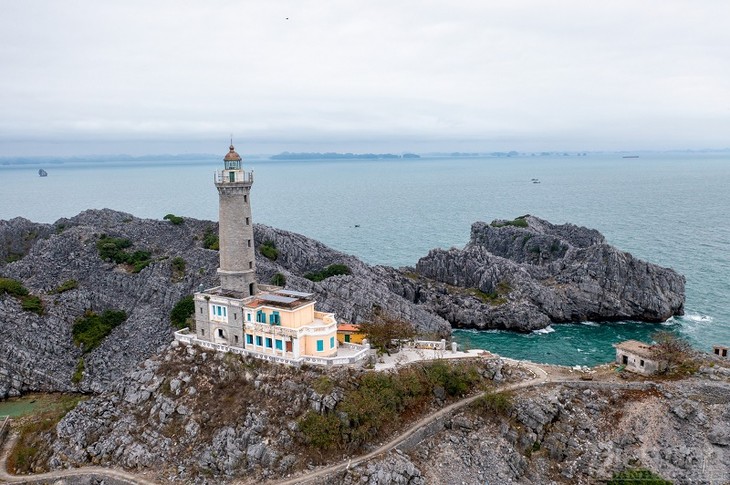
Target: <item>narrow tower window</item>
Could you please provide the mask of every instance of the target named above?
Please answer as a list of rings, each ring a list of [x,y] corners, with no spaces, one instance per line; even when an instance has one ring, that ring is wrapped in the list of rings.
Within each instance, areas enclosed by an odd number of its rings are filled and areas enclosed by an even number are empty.
[[[253,267],[253,263],[251,260],[249,263],[249,268],[252,269]]]
[[[248,244],[249,249],[251,246],[251,241],[250,238],[247,242]]]
[[[248,202],[247,197],[247,195],[244,195],[244,202],[246,203]]]
[[[249,217],[246,217],[245,219],[245,223],[246,225],[250,225],[250,221]]]

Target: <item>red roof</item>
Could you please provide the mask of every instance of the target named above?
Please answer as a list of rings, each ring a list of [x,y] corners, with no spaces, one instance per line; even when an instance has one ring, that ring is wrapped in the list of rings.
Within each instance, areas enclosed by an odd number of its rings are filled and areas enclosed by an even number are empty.
[[[358,325],[346,323],[342,323],[338,325],[338,331],[342,331],[359,332],[360,329]]]

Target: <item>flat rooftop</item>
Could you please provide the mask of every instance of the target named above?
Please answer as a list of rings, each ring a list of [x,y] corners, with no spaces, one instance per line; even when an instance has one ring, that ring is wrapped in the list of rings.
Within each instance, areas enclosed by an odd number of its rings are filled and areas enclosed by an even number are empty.
[[[289,310],[296,309],[309,304],[313,302],[312,298],[313,294],[298,292],[288,290],[265,291],[254,295],[251,299],[244,302],[244,306],[251,308],[256,308],[262,306],[270,306]]]
[[[656,358],[652,351],[652,345],[646,344],[642,342],[634,340],[627,340],[614,345],[615,348],[649,359]]]

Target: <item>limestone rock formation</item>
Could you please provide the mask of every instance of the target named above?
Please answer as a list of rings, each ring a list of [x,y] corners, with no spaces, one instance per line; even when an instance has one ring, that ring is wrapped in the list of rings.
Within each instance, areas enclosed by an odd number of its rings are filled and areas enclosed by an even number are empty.
[[[42,316],[22,310],[19,301],[12,297],[0,295],[0,331],[5,336],[0,341],[0,398],[36,390],[100,392],[107,389],[120,377],[173,340],[169,314],[175,303],[201,286],[207,288],[217,285],[218,252],[202,248],[205,232],[217,233],[217,223],[186,218],[179,226],[163,220],[138,219],[129,214],[106,209],[86,211],[72,218],[59,220],[54,224],[36,224],[20,218],[0,222],[0,241],[5,255],[16,254],[21,258],[0,266],[0,276],[18,279],[34,294],[41,297],[46,310]],[[276,272],[285,274],[288,288],[315,293],[319,309],[336,313],[340,320],[356,322],[367,318],[376,304],[397,317],[414,322],[422,331],[445,335],[451,331],[448,322],[390,291],[377,269],[298,234],[257,225],[255,229],[255,245],[268,240],[275,241],[279,256],[274,262],[257,253],[257,277],[266,284]],[[129,318],[108,336],[99,347],[86,354],[74,344],[71,331],[74,321],[89,310],[100,312],[107,309],[122,309]],[[151,252],[151,264],[135,274],[129,267],[102,260],[96,246],[102,235],[130,240],[133,244],[129,251],[143,250]],[[307,272],[320,270],[332,263],[347,264],[353,274],[333,277],[315,284],[301,276]],[[77,386],[71,380],[81,357],[84,361],[84,378]],[[74,279],[79,287],[60,293],[53,292],[65,282]],[[175,257],[185,259],[185,271],[174,271],[172,262]]]
[[[448,320],[454,327],[499,328],[527,331],[546,327],[551,323],[630,320],[661,322],[674,315],[683,315],[685,278],[673,270],[642,261],[607,244],[600,232],[570,224],[556,225],[532,216],[525,216],[512,221],[477,222],[473,224],[470,242],[462,249],[435,249],[419,261],[413,272],[391,273],[391,289]]]

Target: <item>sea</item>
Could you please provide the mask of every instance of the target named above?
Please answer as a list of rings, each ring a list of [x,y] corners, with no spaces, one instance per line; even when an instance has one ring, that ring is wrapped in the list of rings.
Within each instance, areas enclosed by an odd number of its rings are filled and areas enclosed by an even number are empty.
[[[432,248],[463,247],[469,240],[471,223],[531,214],[559,224],[567,222],[600,230],[609,243],[646,261],[673,268],[686,276],[686,313],[659,325],[634,322],[557,324],[536,332],[522,334],[503,331],[455,330],[454,337],[463,347],[486,349],[508,357],[565,365],[593,365],[614,360],[612,344],[628,338],[650,341],[653,333],[665,329],[689,340],[695,347],[709,351],[713,344],[730,344],[730,153],[641,153],[638,158],[626,158],[619,153],[497,157],[439,156],[392,160],[308,160],[286,161],[244,156],[244,167],[255,172],[251,199],[254,221],[303,234],[374,265],[412,266]],[[217,221],[217,193],[213,185],[213,172],[222,167],[223,149],[220,157],[204,157],[194,160],[76,161],[0,166],[0,219],[22,217],[39,222],[53,222],[91,208],[111,208],[146,218],[162,219],[166,213]],[[39,177],[38,168],[46,169],[48,177]]]

